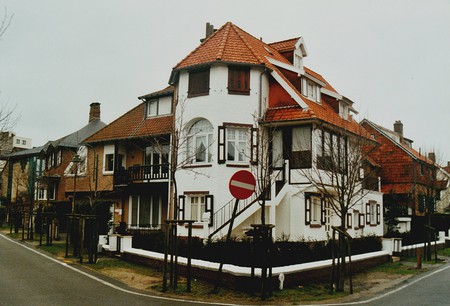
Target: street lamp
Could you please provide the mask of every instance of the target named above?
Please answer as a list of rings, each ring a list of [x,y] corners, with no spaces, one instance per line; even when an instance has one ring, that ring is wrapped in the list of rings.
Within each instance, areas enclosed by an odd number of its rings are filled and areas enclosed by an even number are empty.
[[[72,215],[74,212],[75,207],[76,189],[76,182],[78,170],[78,165],[81,161],[81,159],[79,155],[77,154],[75,154],[72,159],[72,163],[73,163],[75,169],[74,174],[74,185],[73,189],[72,208]]]

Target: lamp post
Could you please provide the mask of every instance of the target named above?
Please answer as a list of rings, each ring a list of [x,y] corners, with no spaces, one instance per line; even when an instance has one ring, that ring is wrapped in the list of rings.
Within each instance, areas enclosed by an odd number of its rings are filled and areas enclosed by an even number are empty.
[[[78,165],[81,161],[80,156],[77,154],[75,154],[72,159],[72,161],[75,167],[74,176],[74,185],[73,189],[72,208],[72,214],[74,213],[75,207],[76,189],[76,184],[78,169]]]

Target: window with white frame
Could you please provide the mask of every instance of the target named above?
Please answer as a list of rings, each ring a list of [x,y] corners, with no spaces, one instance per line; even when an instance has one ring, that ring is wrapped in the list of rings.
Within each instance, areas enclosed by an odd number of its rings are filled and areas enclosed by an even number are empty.
[[[381,220],[381,205],[374,201],[369,201],[369,203],[366,203],[366,224],[373,226],[380,224]]]
[[[325,224],[325,216],[326,212],[324,204],[324,199],[318,194],[305,194],[305,225],[318,225]]]
[[[226,132],[227,144],[227,161],[244,162],[248,161],[248,137],[249,133],[248,129],[238,128],[227,128]]]
[[[202,220],[203,214],[205,211],[206,206],[205,195],[192,195],[189,197],[190,207],[190,219],[199,222],[203,221]]]
[[[130,198],[130,210],[131,212],[129,220],[130,227],[141,228],[160,228],[161,208],[161,197],[158,195],[131,195]]]
[[[114,170],[114,153],[115,149],[114,145],[106,145],[104,146],[103,165],[103,173],[106,174],[112,174]]]
[[[188,135],[188,158],[191,163],[207,163],[211,162],[212,158],[212,142],[213,128],[210,122],[205,119],[201,119],[193,124],[189,130]]]
[[[301,90],[303,95],[309,99],[316,102],[320,103],[320,89],[319,85],[308,79],[304,78],[302,80],[302,86]]]
[[[230,123],[224,123],[224,125],[218,127],[218,158],[217,160],[219,164],[228,163],[232,164],[235,163],[246,163],[257,164],[258,154],[258,128],[255,128],[248,124]]]
[[[149,117],[158,116],[159,112],[159,100],[157,99],[154,99],[147,101],[147,117]]]

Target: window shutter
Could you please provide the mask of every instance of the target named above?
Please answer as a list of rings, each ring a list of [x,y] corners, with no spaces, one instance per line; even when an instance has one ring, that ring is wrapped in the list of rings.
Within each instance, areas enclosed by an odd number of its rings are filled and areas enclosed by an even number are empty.
[[[226,141],[226,130],[224,126],[219,126],[218,129],[218,163],[221,164],[225,163],[226,159],[226,149],[225,145]]]
[[[253,128],[252,126],[251,131],[251,137],[250,160],[251,164],[256,165],[258,164],[258,148],[259,144],[258,133],[258,128]]]
[[[376,207],[376,221],[378,225],[380,224],[381,220],[381,211],[380,211],[381,209],[380,204],[377,204]]]
[[[311,222],[311,199],[309,196],[305,198],[305,225],[309,225]]]
[[[214,196],[212,195],[206,195],[205,198],[205,212],[209,212],[210,215],[209,220],[209,224],[208,224],[210,227],[213,226],[214,206]]]
[[[326,221],[326,216],[325,199],[323,198],[321,198],[321,224],[324,225],[325,225]]]
[[[181,195],[179,196],[178,207],[178,220],[184,220],[185,216],[185,195]]]
[[[370,222],[370,204],[368,203],[366,203],[366,224],[368,224],[369,226]]]

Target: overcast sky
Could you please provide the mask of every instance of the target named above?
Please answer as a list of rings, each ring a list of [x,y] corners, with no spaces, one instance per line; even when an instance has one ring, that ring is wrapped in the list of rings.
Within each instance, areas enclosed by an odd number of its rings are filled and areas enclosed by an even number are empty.
[[[323,75],[338,92],[354,101],[359,114],[358,121],[367,118],[390,129],[396,119],[404,123],[405,137],[414,140],[414,147],[422,152],[436,151],[439,161],[446,163],[450,156],[450,0],[397,1],[319,1],[252,1],[193,1],[120,1],[0,0],[0,13],[6,7],[9,15],[14,14],[10,28],[0,39],[0,105],[16,106],[15,113],[21,117],[14,130],[18,136],[32,138],[34,147],[77,130],[87,123],[90,102],[101,102],[102,121],[109,123],[139,103],[136,97],[167,87],[171,69],[199,44],[199,39],[204,36],[206,21],[218,28],[229,20],[256,37],[261,37],[266,43],[300,36],[304,38],[309,55],[305,60],[304,65]]]

